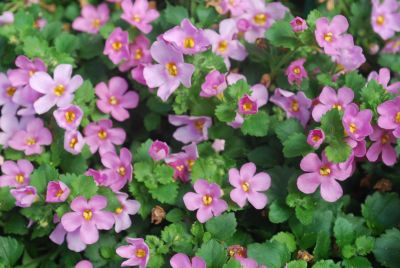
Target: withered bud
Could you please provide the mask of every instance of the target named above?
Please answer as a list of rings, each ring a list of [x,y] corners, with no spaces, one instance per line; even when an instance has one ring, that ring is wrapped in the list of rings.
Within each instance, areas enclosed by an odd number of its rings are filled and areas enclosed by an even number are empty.
[[[245,247],[238,245],[232,245],[227,248],[229,258],[230,257],[238,257],[247,258],[247,249]]]
[[[369,175],[365,176],[365,177],[361,179],[360,183],[360,187],[365,188],[370,188],[371,186],[371,180],[372,176],[370,175]]]
[[[159,207],[158,205],[154,207],[151,212],[151,221],[152,223],[157,225],[161,223],[165,217],[166,214],[164,209],[160,206]]]
[[[380,179],[374,186],[373,188],[378,191],[383,192],[387,192],[392,190],[392,182],[390,180],[386,179]]]
[[[255,43],[258,48],[265,49],[267,48],[267,40],[264,38],[257,38]]]
[[[299,250],[297,253],[297,259],[303,260],[307,262],[311,262],[312,261],[314,257],[310,253],[305,250]]]
[[[67,23],[64,23],[63,26],[63,30],[69,32],[71,29],[71,25]]]
[[[268,88],[270,86],[271,82],[271,78],[269,74],[267,73],[262,75],[260,83],[264,85],[264,86]]]
[[[157,5],[156,1],[149,1],[149,9],[155,9],[156,10],[157,9]]]

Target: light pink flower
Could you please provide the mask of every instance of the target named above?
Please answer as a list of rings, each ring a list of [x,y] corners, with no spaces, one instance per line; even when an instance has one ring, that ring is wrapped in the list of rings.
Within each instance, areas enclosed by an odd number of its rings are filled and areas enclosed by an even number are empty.
[[[87,260],[83,260],[79,262],[75,265],[75,268],[93,268],[93,266],[91,262]]]
[[[170,260],[170,264],[172,268],[206,268],[206,264],[204,260],[197,256],[194,256],[190,262],[190,260],[188,256],[182,253],[176,253]]]
[[[138,201],[134,200],[128,200],[128,194],[124,193],[119,193],[118,192],[117,197],[120,203],[120,207],[117,208],[114,213],[115,225],[115,232],[118,233],[129,228],[131,226],[132,222],[131,223],[130,215],[134,215],[138,212],[140,208],[140,204]]]
[[[38,197],[37,194],[36,188],[32,186],[26,186],[19,188],[10,190],[11,195],[16,199],[16,206],[23,207],[23,208],[31,206],[33,202],[35,202]]]
[[[16,162],[12,161],[6,161],[1,165],[1,169],[3,174],[0,178],[0,187],[4,187],[7,186],[11,187],[20,188],[29,185],[30,179],[30,175],[34,168],[30,161],[23,159],[21,159]]]
[[[321,129],[312,129],[314,130],[310,130],[308,135],[307,138],[307,143],[315,149],[318,149],[325,139],[325,134],[323,130]]]
[[[72,130],[70,131],[66,131],[64,137],[64,149],[70,153],[75,155],[79,154],[82,150],[84,145],[85,145],[85,140],[80,132],[76,130]]]
[[[286,76],[287,74],[288,80],[291,85],[294,84],[300,85],[303,79],[308,78],[308,74],[304,67],[305,59],[303,58],[301,58],[290,63],[290,64],[286,70],[285,72]]]
[[[147,0],[136,0],[133,4],[131,0],[124,0],[121,5],[123,12],[121,18],[133,26],[137,27],[140,31],[146,34],[150,33],[152,30],[152,26],[150,23],[155,20],[159,17],[159,12],[154,9],[150,9]]]
[[[120,151],[120,157],[114,151],[110,151],[101,155],[101,161],[103,165],[107,168],[104,172],[108,176],[109,184],[108,186],[114,191],[118,191],[124,187],[126,183],[132,181],[132,155],[128,149],[122,148]]]
[[[79,106],[73,105],[69,105],[67,106],[62,108],[58,108],[58,109],[54,111],[53,115],[59,127],[60,127],[66,130],[74,130],[78,128],[81,122],[83,116],[83,112]]]
[[[128,60],[130,55],[129,50],[128,41],[129,43],[129,33],[125,31],[124,31],[119,27],[118,27],[114,29],[114,30],[107,39],[105,44],[105,48],[104,49],[103,54],[108,56],[111,61],[115,64],[119,63],[123,60]]]
[[[129,266],[136,266],[136,265],[140,268],[146,268],[150,257],[150,250],[148,246],[142,238],[129,238],[129,237],[125,240],[130,244],[125,246],[121,246],[116,249],[116,252],[120,257],[129,259],[120,264],[122,267]]]
[[[373,142],[369,148],[367,152],[366,156],[369,161],[373,162],[377,161],[380,155],[381,155],[382,162],[386,165],[391,166],[395,164],[397,160],[397,156],[396,151],[393,145],[396,141],[396,140],[392,133],[389,131],[378,128],[380,127],[375,127],[373,132],[370,136],[370,138]]]
[[[57,203],[66,201],[70,193],[70,188],[61,181],[50,181],[47,186],[46,201],[46,202],[51,203]]]
[[[308,26],[306,22],[303,18],[296,16],[290,23],[290,24],[294,32],[302,32],[307,29],[308,29]]]
[[[103,3],[96,7],[92,5],[88,4],[84,5],[81,11],[81,16],[75,19],[72,24],[72,28],[75,30],[90,33],[94,33],[94,34],[98,33],[100,28],[109,20],[109,10],[107,4]]]
[[[149,154],[151,158],[155,161],[158,161],[163,160],[167,157],[169,156],[169,148],[167,143],[159,141],[160,140],[155,140],[151,145],[149,149]]]

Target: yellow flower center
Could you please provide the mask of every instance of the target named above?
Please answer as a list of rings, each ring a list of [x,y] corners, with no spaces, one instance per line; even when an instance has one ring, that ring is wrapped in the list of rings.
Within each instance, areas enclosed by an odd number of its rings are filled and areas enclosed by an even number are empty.
[[[23,184],[25,180],[24,176],[22,175],[24,174],[17,174],[15,178],[16,182],[20,184]]]
[[[76,114],[72,111],[66,111],[64,115],[65,118],[68,123],[72,123],[75,119],[76,118]]]
[[[317,135],[313,135],[312,138],[313,141],[316,142],[320,140],[321,138],[321,137]]]
[[[107,138],[108,135],[106,131],[104,130],[100,130],[98,133],[98,137],[103,140]]]
[[[185,37],[183,44],[185,48],[194,48],[195,44],[195,42],[193,38],[191,37],[187,37],[186,39]]]
[[[342,106],[339,104],[335,104],[332,106],[335,110],[336,109],[340,111],[342,110]]]
[[[122,43],[120,41],[116,41],[112,43],[112,49],[115,51],[119,51],[122,47]]]
[[[254,22],[259,25],[264,25],[266,22],[267,18],[266,14],[260,13],[256,15],[253,18]]]
[[[383,15],[379,15],[376,19],[376,23],[380,26],[382,26],[385,22],[385,17]]]
[[[242,106],[243,110],[247,112],[247,111],[251,111],[253,108],[253,104],[250,102],[245,102]]]
[[[54,88],[54,94],[58,96],[62,96],[64,94],[65,90],[65,89],[64,85],[60,84],[58,85]]]
[[[185,168],[184,165],[179,165],[175,167],[179,172],[182,172],[184,169]]]
[[[349,129],[351,133],[355,133],[357,130],[357,125],[354,123],[350,123],[349,128]]]
[[[325,167],[321,167],[319,173],[321,174],[319,175],[325,176],[329,176],[331,172],[331,169],[329,167],[323,166]]]
[[[94,19],[92,22],[92,26],[95,28],[99,28],[101,24],[101,21],[98,19]]]
[[[64,191],[60,189],[56,192],[55,197],[60,198],[64,193]]]
[[[188,161],[187,159],[188,170],[191,171],[192,171],[193,165],[195,164],[195,160],[189,159]]]
[[[291,107],[292,112],[298,112],[299,110],[299,104],[297,100],[292,100]]]
[[[389,142],[389,138],[388,134],[384,134],[381,138],[381,143],[384,144],[388,143]]]
[[[400,112],[397,112],[395,117],[395,121],[396,123],[400,123]]]
[[[228,46],[228,41],[224,40],[223,40],[219,42],[218,45],[218,50],[220,53],[224,53],[227,50]]]
[[[141,21],[141,17],[138,15],[133,15],[132,18],[132,20],[138,23]]]
[[[194,124],[196,129],[198,132],[202,132],[203,131],[204,123],[205,123],[204,120],[200,119],[198,120],[196,120]]]
[[[250,186],[248,182],[244,182],[244,184],[243,182],[241,186],[243,190],[243,191],[248,192],[249,192],[250,188]]]
[[[169,75],[174,76],[174,77],[178,75],[178,70],[176,64],[172,62],[166,64],[166,68],[169,74]]]
[[[122,166],[120,166],[117,170],[118,174],[121,176],[125,176],[126,174],[126,168]]]
[[[84,219],[88,221],[92,219],[93,215],[92,211],[88,209],[86,209],[85,211],[84,209],[83,215]]]
[[[115,213],[117,214],[121,214],[123,212],[123,208],[121,207],[119,207],[115,209]]]
[[[142,49],[139,48],[135,50],[135,54],[134,58],[135,60],[139,60],[143,57],[143,53]]]
[[[141,249],[137,249],[135,255],[137,256],[135,257],[142,258],[146,256],[146,254],[145,250]]]
[[[109,103],[112,105],[117,105],[119,103],[117,98],[115,96],[111,96],[109,99]]]
[[[74,149],[77,143],[78,143],[78,139],[75,137],[74,137],[70,140],[69,145],[69,147],[72,149]]]
[[[332,42],[333,40],[333,33],[331,32],[327,32],[329,33],[325,33],[324,36],[324,40],[327,42]]]
[[[204,195],[202,199],[204,205],[208,206],[209,205],[213,202],[213,198],[209,195]]]
[[[297,75],[301,73],[301,71],[299,67],[295,67],[293,70],[293,73]]]
[[[31,70],[30,69],[29,74],[30,77],[34,75],[36,71],[37,70]]]
[[[6,91],[7,96],[11,97],[15,94],[16,90],[16,88],[11,86],[7,88]]]
[[[37,144],[36,143],[36,139],[32,137],[31,137],[26,140],[26,144],[29,146]]]

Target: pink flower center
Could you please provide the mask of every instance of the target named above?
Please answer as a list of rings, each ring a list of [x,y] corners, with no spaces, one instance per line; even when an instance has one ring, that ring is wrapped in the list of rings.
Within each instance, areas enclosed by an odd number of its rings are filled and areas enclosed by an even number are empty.
[[[26,141],[26,145],[30,146],[35,145],[37,141],[36,140],[35,138],[31,137],[29,137]]]
[[[135,253],[136,257],[140,258],[144,258],[146,255],[146,254],[145,250],[141,249],[137,249]]]
[[[14,93],[15,95],[16,89],[16,88],[11,86],[6,89],[6,93],[8,97],[13,97]]]
[[[196,120],[194,124],[196,129],[198,132],[202,132],[204,127],[204,122],[205,124],[204,120],[200,119],[198,120]]]
[[[178,70],[176,64],[172,62],[168,63],[166,65],[167,72],[170,73],[168,74],[174,77],[178,75]]]
[[[389,135],[387,134],[383,134],[385,135],[382,135],[381,139],[381,143],[384,144],[388,143],[389,141]]]
[[[298,101],[294,99],[295,100],[292,100],[291,104],[291,108],[292,112],[298,112],[299,110],[299,105]]]
[[[86,209],[85,211],[84,209],[83,215],[84,219],[88,221],[92,219],[93,215],[92,210],[88,209]]]
[[[123,212],[124,208],[122,205],[121,207],[119,207],[115,209],[115,213],[119,215],[120,214]]]
[[[250,184],[247,182],[245,182],[241,184],[242,190],[245,192],[249,192],[250,188]]]
[[[97,135],[98,135],[98,136],[101,140],[105,140],[106,139],[108,135],[106,131],[104,130],[100,130]]]
[[[120,102],[118,100],[115,96],[111,96],[109,99],[109,103],[112,105],[116,105]]]
[[[134,58],[135,60],[139,60],[143,57],[143,53],[142,49],[138,48],[135,50],[135,54]]]
[[[296,25],[301,26],[303,24],[302,20],[298,19],[295,20]]]
[[[400,124],[400,112],[397,112],[395,116],[395,122],[399,124]]]
[[[210,205],[213,201],[213,198],[209,195],[204,195],[202,199],[204,205],[206,206]]]
[[[321,176],[329,176],[331,173],[331,169],[329,168],[330,167],[324,166],[320,168],[319,172]]]
[[[135,15],[132,16],[132,20],[138,23],[141,21],[141,17],[140,16],[135,14]]]
[[[72,111],[66,111],[64,115],[65,119],[68,123],[72,123],[75,119],[76,118],[76,114]]]
[[[15,180],[17,183],[22,184],[24,183],[25,179],[22,173],[20,173],[16,175]]]
[[[64,94],[65,90],[65,89],[64,85],[60,84],[56,86],[53,91],[55,92],[53,93],[57,96],[62,96]]]
[[[191,37],[187,37],[186,39],[185,37],[183,44],[185,48],[193,48],[195,46],[195,42],[193,38]]]
[[[195,164],[195,160],[189,159],[187,160],[188,170],[191,171],[192,171],[193,165]]]
[[[126,175],[126,168],[124,166],[120,166],[117,170],[118,174],[122,177]]]
[[[299,67],[295,67],[293,70],[293,73],[297,75],[301,73],[301,69]]]
[[[69,145],[69,147],[72,149],[74,149],[77,143],[78,143],[78,139],[75,137],[74,137],[70,140]]]
[[[101,21],[98,19],[94,19],[92,22],[93,29],[94,28],[99,28],[101,24]]]
[[[264,25],[266,22],[267,18],[266,14],[260,13],[258,14],[256,14],[253,18],[254,22],[259,25]]]
[[[357,130],[357,125],[354,123],[350,123],[349,128],[349,129],[351,133],[355,133]]]
[[[31,77],[36,73],[36,70],[32,69],[34,70],[29,70],[28,75],[29,73],[30,78]]]
[[[55,197],[60,198],[64,193],[65,192],[61,189],[60,189],[56,192]]]
[[[228,46],[228,41],[224,40],[223,40],[219,42],[218,45],[218,50],[220,53],[224,53],[227,50]]]
[[[114,51],[118,51],[121,50],[122,46],[122,43],[120,41],[116,41],[112,43],[112,48]]]
[[[333,33],[331,32],[326,33],[324,35],[324,39],[325,41],[330,43],[331,42],[333,41]]]
[[[382,26],[385,22],[385,17],[383,15],[379,15],[376,19],[376,23],[380,26]]]
[[[319,135],[315,134],[312,136],[312,140],[315,142],[318,142],[321,138]]]
[[[245,102],[242,106],[243,110],[247,112],[252,110],[253,108],[253,104],[250,102]]]

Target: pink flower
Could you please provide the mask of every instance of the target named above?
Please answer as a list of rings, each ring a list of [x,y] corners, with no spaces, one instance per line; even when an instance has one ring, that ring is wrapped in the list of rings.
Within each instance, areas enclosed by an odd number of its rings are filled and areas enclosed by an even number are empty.
[[[340,88],[337,93],[331,87],[325,86],[322,91],[318,99],[319,103],[315,106],[312,112],[312,116],[315,121],[319,122],[325,113],[332,109],[337,109],[340,111],[345,109],[353,101],[354,97],[354,92],[350,88],[344,87]]]
[[[86,126],[84,130],[85,140],[93,154],[98,150],[100,154],[103,154],[110,151],[115,151],[115,145],[121,145],[125,141],[126,135],[125,131],[121,128],[112,128],[113,125],[111,120],[106,119],[102,119],[96,123],[96,122],[91,123]]]
[[[175,49],[172,45],[168,44],[163,41],[155,41],[150,49],[152,58],[160,64],[148,65],[144,67],[143,74],[149,88],[154,88],[158,87],[157,95],[165,102],[169,97],[178,87],[182,83],[185,87],[190,88],[191,86],[191,78],[195,69],[194,65],[185,63],[182,53]]]
[[[27,125],[25,130],[20,130],[16,132],[12,138],[8,142],[10,147],[16,150],[23,151],[26,155],[39,154],[43,153],[43,145],[50,145],[52,142],[52,135],[50,131],[46,128],[44,126],[42,119],[37,118],[31,120]]]
[[[109,59],[115,64],[117,64],[123,60],[128,60],[130,55],[129,50],[128,41],[129,43],[129,33],[125,31],[124,31],[119,27],[118,27],[114,29],[114,30],[107,39],[105,45],[105,47],[103,53],[104,55],[108,55]]]
[[[0,178],[0,187],[4,187],[7,186],[11,187],[20,188],[29,185],[30,178],[30,174],[31,174],[34,168],[30,161],[22,159],[16,162],[12,161],[6,161],[1,165],[1,169],[3,174]]]
[[[200,223],[204,223],[210,219],[214,216],[218,216],[227,210],[228,206],[226,202],[221,198],[222,194],[221,188],[215,183],[210,183],[203,179],[200,179],[195,182],[194,187],[196,193],[192,192],[187,193],[183,196],[183,200],[185,205],[188,210],[192,211],[197,210],[197,218]]]
[[[0,25],[11,24],[14,22],[14,15],[13,13],[9,11],[7,11],[3,12],[0,16]]]
[[[173,137],[177,140],[183,143],[198,142],[208,139],[208,128],[211,126],[212,122],[210,117],[202,116],[189,116],[181,115],[183,116],[175,115],[169,115],[168,119],[171,124],[175,126],[181,126],[174,132]]]
[[[115,225],[115,232],[118,233],[129,228],[130,227],[132,223],[130,217],[130,215],[134,215],[138,212],[140,207],[140,203],[138,201],[134,200],[128,200],[128,194],[124,193],[119,193],[118,192],[117,197],[120,203],[120,207],[117,208],[114,213]]]
[[[324,153],[322,155],[322,160],[319,159],[318,155],[314,153],[310,153],[304,157],[301,161],[300,166],[303,171],[308,172],[299,176],[297,180],[297,186],[300,191],[307,194],[310,194],[316,191],[319,185],[320,187],[321,195],[323,199],[329,202],[334,202],[340,198],[343,194],[343,190],[337,180],[342,181],[346,179],[350,176],[349,170],[341,170],[337,165],[332,163],[328,161]]]
[[[29,85],[29,81],[31,76],[32,76],[38,71],[46,72],[47,68],[45,64],[41,59],[37,58],[33,60],[31,60],[25,56],[21,55],[16,58],[15,63],[15,65],[19,68],[8,71],[8,77],[11,83],[14,87],[17,87]]]
[[[20,130],[25,129],[27,124],[34,118],[30,117],[22,117],[20,121],[18,121],[18,118],[13,114],[7,114],[9,115],[4,115],[0,116],[0,128],[1,128],[3,132],[0,132],[0,143],[3,147],[4,148],[8,148],[9,146],[9,141],[13,138],[15,133]]]
[[[258,107],[257,102],[252,100],[251,97],[246,94],[240,99],[238,105],[239,113],[243,115],[252,114],[256,114],[258,111]]]
[[[146,268],[149,260],[150,255],[150,251],[149,248],[142,238],[129,238],[129,236],[126,240],[130,245],[125,246],[121,246],[116,249],[116,252],[120,257],[129,259],[120,264],[122,267],[129,266],[136,266],[136,265],[140,268]]]
[[[128,60],[119,65],[119,70],[123,72],[127,71],[133,67],[137,66],[140,64],[144,64],[151,63],[152,59],[150,53],[150,41],[144,35],[140,35],[135,38],[134,42],[129,45],[129,51],[130,55]]]
[[[159,141],[160,140],[155,140],[151,145],[149,149],[149,154],[151,158],[155,161],[157,161],[164,160],[169,154],[169,148],[167,143]]]
[[[204,30],[198,29],[191,23],[189,19],[186,18],[181,21],[180,26],[177,26],[169,30],[162,35],[164,40],[175,45],[183,54],[194,54],[205,51],[209,45],[209,40],[205,37]]]
[[[64,137],[64,149],[70,153],[75,155],[79,154],[82,150],[84,145],[85,145],[85,140],[80,132],[76,130],[72,130],[70,131],[66,131]]]
[[[326,54],[335,54],[336,50],[334,45],[340,44],[342,38],[344,34],[347,30],[349,26],[347,19],[341,15],[337,15],[330,21],[325,17],[319,18],[316,22],[315,37],[319,46],[323,48]]]
[[[214,31],[209,29],[205,30],[205,34],[212,46],[212,50],[214,53],[223,57],[226,65],[229,69],[230,65],[229,58],[240,61],[244,60],[248,56],[245,48],[236,37],[237,31],[236,23],[234,19],[226,19],[221,21],[219,25],[219,34]]]
[[[30,207],[35,200],[38,198],[36,188],[32,186],[24,186],[24,187],[13,189],[10,190],[11,195],[16,199],[16,206],[23,207]]]
[[[315,149],[318,149],[325,139],[325,135],[322,129],[312,129],[314,130],[310,130],[309,133],[307,137],[307,143]]]
[[[286,111],[286,115],[289,119],[293,117],[298,119],[303,126],[305,126],[309,120],[310,116],[310,112],[309,110],[311,106],[311,100],[307,98],[303,92],[299,92],[295,94],[289,91],[284,90],[276,88],[274,94],[270,99],[271,102],[277,105]]]
[[[73,105],[68,105],[68,106],[55,110],[53,114],[58,126],[66,130],[74,130],[78,128],[81,122],[83,116],[83,112],[79,106]]]
[[[355,46],[354,41],[352,35],[346,34],[341,38],[339,42],[333,45],[333,50],[328,53],[331,57],[334,62],[338,63],[342,67],[344,71],[350,71],[358,69],[366,60],[365,56],[363,54],[363,49],[359,46]]]
[[[380,129],[379,127],[375,127],[373,132],[370,136],[370,140],[374,141],[368,150],[366,156],[369,161],[374,162],[378,160],[379,155],[381,155],[382,160],[385,165],[391,166],[395,164],[397,160],[397,156],[396,151],[392,144],[397,142],[392,133],[388,131]]]
[[[382,50],[382,52],[390,54],[395,54],[400,52],[400,37],[398,37],[393,39],[389,41],[388,41]]]
[[[109,20],[109,10],[107,4],[103,3],[96,7],[92,5],[88,4],[84,5],[81,11],[81,16],[75,19],[72,24],[72,28],[75,30],[94,34],[98,33],[100,28]]]
[[[178,153],[174,154],[170,154],[165,160],[166,163],[170,166],[174,168],[174,179],[178,178],[182,180],[183,182],[187,182],[189,179],[189,175],[195,162],[198,158],[199,156],[197,148],[197,146],[193,141],[192,143],[186,146],[182,147],[183,151],[183,152]]]
[[[40,71],[36,72],[30,79],[30,85],[34,90],[45,95],[41,97],[34,103],[34,109],[38,114],[42,114],[48,111],[55,105],[59,107],[64,107],[71,103],[74,97],[74,92],[82,85],[83,81],[82,77],[80,75],[76,75],[71,78],[72,72],[72,65],[66,64],[60,64],[55,68],[54,73],[54,79],[52,79],[48,73]]]
[[[285,72],[286,76],[287,74],[288,80],[291,85],[295,83],[295,84],[300,85],[302,81],[304,78],[308,78],[308,74],[304,67],[305,60],[306,59],[302,58],[292,62],[286,70]]]
[[[114,223],[114,218],[111,212],[102,211],[107,205],[107,199],[104,197],[99,195],[93,196],[88,202],[83,196],[79,196],[73,200],[71,204],[71,208],[74,212],[68,212],[63,215],[61,219],[61,223],[67,232],[73,232],[79,229],[80,235],[80,239],[86,244],[93,244],[97,242],[99,238],[99,234],[98,230],[110,230]]]
[[[351,138],[357,141],[364,140],[366,136],[372,134],[373,130],[371,125],[372,115],[372,111],[368,109],[363,110],[359,111],[356,104],[352,104],[347,106],[344,113],[342,120],[343,125],[346,132]]]
[[[147,86],[146,80],[145,80],[143,72],[145,67],[145,64],[139,64],[139,65],[131,70],[131,73],[132,79],[141,84]]]
[[[132,165],[131,163],[132,159],[132,155],[128,149],[122,148],[120,151],[120,156],[118,157],[116,153],[112,151],[105,153],[101,156],[101,161],[103,165],[107,168],[104,172],[106,173],[110,182],[110,188],[114,191],[118,191],[125,186],[126,183],[132,180]]]
[[[400,97],[396,97],[395,99],[387,101],[383,103],[378,106],[377,110],[380,116],[379,115],[378,122],[378,126],[384,129],[388,130],[392,130],[393,135],[397,138],[400,138]]]
[[[294,32],[302,32],[307,29],[308,29],[308,26],[305,20],[298,16],[291,20],[290,24]]]
[[[61,181],[50,181],[47,186],[46,201],[48,203],[57,203],[66,201],[70,193],[70,188]]]
[[[396,82],[390,85],[391,86],[388,85],[390,81],[390,70],[387,68],[382,68],[379,70],[379,74],[375,71],[371,72],[368,77],[368,81],[373,80],[377,81],[379,84],[383,86],[386,91],[392,93],[396,94],[400,93],[400,82]]]
[[[136,0],[133,5],[131,0],[124,0],[121,5],[123,12],[121,18],[133,26],[137,27],[140,31],[146,34],[150,33],[152,30],[152,26],[150,23],[155,20],[159,17],[159,12],[154,9],[149,9],[147,0]]]
[[[214,151],[218,153],[224,150],[225,148],[225,140],[223,139],[215,139],[215,140],[212,145],[212,147],[214,150]]]
[[[236,17],[241,15],[245,12],[247,7],[248,7],[248,4],[246,0],[223,0],[221,1],[220,2],[220,6],[224,14],[228,12],[230,12],[230,13],[232,17]]]
[[[384,1],[376,0],[372,0],[372,8],[371,21],[372,27],[375,32],[380,35],[382,39],[386,40],[394,36],[396,32],[400,32],[400,5],[397,0],[382,0]]]
[[[264,265],[260,265],[260,267],[256,261],[256,260],[248,258],[238,258],[238,260],[242,266],[244,268],[268,268]]]
[[[139,98],[138,94],[136,92],[132,91],[127,92],[128,88],[128,84],[124,78],[120,77],[112,77],[108,83],[108,85],[103,82],[99,83],[95,88],[96,95],[100,98],[96,102],[98,107],[100,111],[107,114],[111,114],[113,118],[119,121],[123,121],[129,118],[129,114],[126,109],[136,108],[138,106]]]
[[[80,252],[86,249],[87,245],[83,242],[81,241],[80,234],[80,229],[77,229],[73,232],[67,232],[64,228],[57,215],[56,213],[54,216],[54,223],[58,223],[56,227],[50,235],[49,238],[51,241],[59,245],[61,245],[64,241],[66,237],[67,243],[68,249],[69,249],[75,252]]]
[[[268,201],[267,196],[263,193],[259,193],[269,189],[271,185],[271,178],[267,173],[263,172],[256,174],[256,168],[255,164],[250,162],[243,165],[240,170],[233,168],[229,170],[229,181],[232,186],[236,188],[230,192],[231,199],[242,208],[245,206],[247,200],[257,209],[261,209],[265,207]]]
[[[11,83],[6,75],[2,73],[0,73],[0,107],[3,106],[1,113],[3,115],[10,114],[14,114],[17,109],[17,105],[13,100],[13,96],[14,96],[16,92],[20,90],[20,88],[17,88],[11,85]]]
[[[170,260],[170,264],[172,268],[206,268],[206,264],[204,260],[197,256],[194,256],[191,262],[188,256],[182,253],[176,253]]]
[[[225,75],[221,73],[217,70],[213,70],[206,75],[204,83],[201,86],[200,96],[203,97],[207,98],[215,96],[220,96],[226,88],[227,84],[225,79]]]
[[[91,262],[86,260],[83,260],[79,262],[75,265],[75,268],[93,268],[93,266]]]

